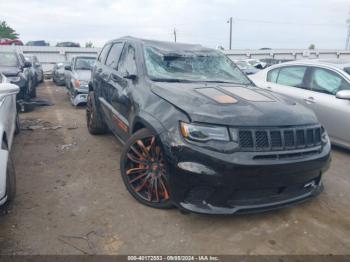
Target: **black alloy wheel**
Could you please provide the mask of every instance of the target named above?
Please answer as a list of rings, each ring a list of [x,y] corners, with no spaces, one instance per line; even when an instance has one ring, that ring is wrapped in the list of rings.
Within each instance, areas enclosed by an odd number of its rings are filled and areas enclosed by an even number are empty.
[[[172,207],[172,202],[171,202],[165,161],[162,148],[156,136],[149,129],[141,129],[131,136],[125,145],[123,151],[121,158],[121,173],[123,181],[127,189],[136,200],[143,204],[151,207],[164,209]]]

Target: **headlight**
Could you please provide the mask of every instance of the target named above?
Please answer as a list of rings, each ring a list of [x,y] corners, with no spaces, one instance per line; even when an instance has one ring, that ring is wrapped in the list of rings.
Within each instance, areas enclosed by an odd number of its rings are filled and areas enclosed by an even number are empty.
[[[87,81],[79,80],[75,80],[74,82],[74,86],[77,88],[86,87],[88,87],[88,83]]]
[[[329,140],[328,134],[324,127],[322,125],[321,130],[321,139],[323,143],[327,143]]]
[[[7,77],[8,81],[13,82],[11,83],[16,83],[21,81],[21,77],[19,76],[14,76],[12,77]]]
[[[74,86],[77,88],[80,88],[81,83],[79,82],[81,81],[76,79],[74,82]]]
[[[189,139],[195,141],[204,142],[212,140],[221,141],[229,141],[229,135],[228,130],[226,127],[203,125],[194,124],[190,124],[182,122],[180,122],[180,126],[181,132],[184,138]]]

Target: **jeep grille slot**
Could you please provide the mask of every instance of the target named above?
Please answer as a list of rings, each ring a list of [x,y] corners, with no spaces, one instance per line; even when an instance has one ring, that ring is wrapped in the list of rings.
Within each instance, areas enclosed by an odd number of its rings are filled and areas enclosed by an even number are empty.
[[[240,148],[244,151],[272,151],[289,150],[307,148],[316,146],[321,145],[321,126],[314,126],[312,127],[281,128],[259,128],[251,129],[239,130],[239,142]]]

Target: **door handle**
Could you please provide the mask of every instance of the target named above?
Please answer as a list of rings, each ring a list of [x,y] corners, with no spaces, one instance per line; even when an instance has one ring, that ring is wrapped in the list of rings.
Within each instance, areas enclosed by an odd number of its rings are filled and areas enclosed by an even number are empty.
[[[272,90],[272,87],[270,86],[265,87],[270,90]]]
[[[97,69],[97,73],[101,73],[102,72],[102,68],[98,68],[100,69]]]
[[[307,97],[309,98],[304,98],[304,100],[307,104],[311,104],[315,103],[315,101],[314,97]]]

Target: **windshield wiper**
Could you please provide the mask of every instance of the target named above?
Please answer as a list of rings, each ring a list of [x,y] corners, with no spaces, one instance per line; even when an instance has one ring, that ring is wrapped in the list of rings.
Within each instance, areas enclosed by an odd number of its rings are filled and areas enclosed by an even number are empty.
[[[167,78],[151,78],[152,81],[161,82],[183,82],[187,83],[190,82],[194,82],[189,80],[183,79],[177,79],[173,78],[175,79]]]
[[[241,83],[228,81],[216,80],[206,80],[208,81],[202,80],[201,82],[217,83],[227,83],[239,85],[250,85],[250,83]]]

